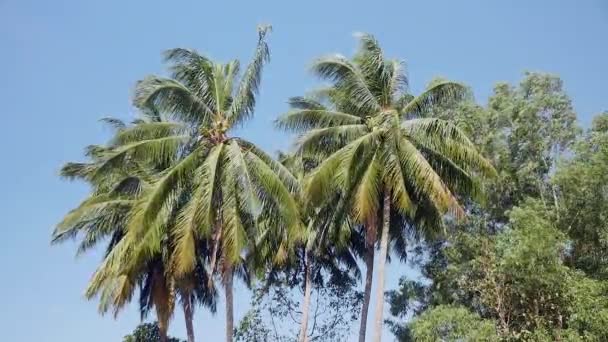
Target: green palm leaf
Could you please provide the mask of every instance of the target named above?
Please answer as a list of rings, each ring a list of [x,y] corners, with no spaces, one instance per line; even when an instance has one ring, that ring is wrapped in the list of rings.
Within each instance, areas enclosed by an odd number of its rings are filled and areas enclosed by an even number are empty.
[[[265,39],[266,35],[273,29],[270,25],[263,25],[258,27],[258,44],[253,59],[247,68],[240,82],[239,87],[229,110],[229,118],[230,126],[238,125],[252,116],[255,105],[255,100],[261,80],[262,71],[264,64],[268,62],[270,58],[269,49]]]

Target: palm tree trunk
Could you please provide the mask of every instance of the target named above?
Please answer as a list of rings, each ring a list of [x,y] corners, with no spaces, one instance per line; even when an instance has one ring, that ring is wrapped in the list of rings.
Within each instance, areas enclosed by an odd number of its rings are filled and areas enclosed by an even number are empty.
[[[168,321],[167,323],[164,319],[160,319],[159,317],[158,322],[159,332],[159,336],[160,342],[168,342]]]
[[[174,305],[171,289],[169,288],[163,273],[163,269],[159,267],[155,267],[152,274],[153,279],[152,282],[152,298],[156,312],[158,328],[159,328],[159,335],[160,342],[168,342],[168,328],[171,317],[173,311]]]
[[[302,305],[302,318],[298,342],[306,342],[308,339],[308,326],[310,306],[312,285],[311,262],[310,251],[306,248],[305,255],[305,284],[304,297]]]
[[[382,337],[384,301],[385,266],[388,249],[388,244],[390,220],[390,203],[391,197],[390,191],[385,189],[384,193],[383,214],[383,222],[380,245],[380,254],[378,262],[378,280],[376,298],[374,337],[373,342],[380,342]]]
[[[233,302],[233,271],[231,267],[227,272],[225,283],[226,309],[226,342],[233,342],[234,325]]]
[[[373,279],[374,263],[374,242],[370,243],[367,243],[365,252],[364,259],[366,266],[366,273],[364,293],[363,304],[361,312],[361,318],[359,334],[359,342],[365,342],[366,337],[366,333],[368,313],[371,295],[372,283]]]
[[[192,299],[189,293],[188,295],[185,299],[183,304],[184,316],[186,326],[187,334],[187,341],[189,342],[193,342],[195,341],[193,324],[193,316]]]

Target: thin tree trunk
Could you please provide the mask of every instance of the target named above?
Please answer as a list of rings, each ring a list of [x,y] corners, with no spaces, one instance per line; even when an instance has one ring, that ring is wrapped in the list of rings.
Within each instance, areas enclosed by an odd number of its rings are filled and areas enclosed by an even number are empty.
[[[557,194],[556,187],[555,185],[552,185],[552,192],[554,201],[555,211],[557,215],[557,218],[559,221],[560,217],[560,211],[558,198]]]
[[[364,259],[366,266],[366,273],[364,293],[363,304],[361,312],[361,318],[359,334],[359,342],[365,342],[366,336],[367,320],[370,301],[372,285],[373,278],[374,264],[374,246],[373,242],[367,244]]]
[[[380,245],[380,254],[378,262],[378,280],[376,298],[374,337],[373,341],[380,342],[382,337],[383,320],[384,300],[385,267],[388,248],[388,244],[390,221],[390,192],[385,189],[384,193],[383,214],[383,222]]]
[[[159,332],[159,336],[160,342],[168,342],[168,322],[167,322],[163,319],[159,318],[158,321]]]
[[[312,285],[311,262],[310,251],[307,249],[305,252],[305,284],[304,297],[302,305],[302,318],[299,335],[298,342],[308,342],[308,326],[310,306]]]
[[[189,293],[188,294],[184,300],[183,306],[184,316],[186,326],[187,334],[187,341],[189,342],[193,342],[195,341],[193,324],[193,314],[192,299]]]
[[[168,342],[168,328],[174,306],[172,289],[170,289],[164,276],[162,268],[156,266],[152,275],[153,279],[152,290],[152,298],[156,312],[158,328],[159,328],[160,342]]]
[[[233,304],[233,272],[232,268],[227,270],[228,274],[226,276],[225,283],[226,309],[226,342],[233,342],[234,325]]]

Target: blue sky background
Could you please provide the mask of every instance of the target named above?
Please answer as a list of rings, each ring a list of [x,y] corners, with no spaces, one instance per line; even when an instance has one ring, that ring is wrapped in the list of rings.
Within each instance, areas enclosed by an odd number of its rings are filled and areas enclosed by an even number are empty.
[[[118,342],[139,322],[135,305],[116,319],[98,316],[95,302],[86,302],[81,294],[100,255],[74,259],[73,244],[51,247],[48,239],[55,223],[87,193],[85,185],[61,181],[56,174],[62,163],[81,159],[84,146],[105,141],[109,132],[98,123],[100,116],[134,117],[129,98],[134,82],[147,74],[161,72],[160,52],[171,47],[191,47],[221,61],[236,57],[248,60],[255,45],[257,23],[270,23],[275,27],[271,37],[272,61],[266,70],[256,116],[243,133],[269,151],[288,147],[286,136],[271,129],[271,120],[286,109],[286,99],[312,88],[315,82],[306,69],[314,57],[331,52],[352,53],[356,46],[352,32],[361,31],[375,33],[389,56],[406,59],[413,90],[418,91],[436,75],[471,84],[479,101],[484,102],[496,81],[518,82],[524,70],[555,72],[562,77],[583,125],[587,125],[592,115],[608,108],[608,0],[414,1],[339,1],[317,0],[295,1],[168,1],[0,0],[0,110],[2,129],[0,144],[2,191],[0,202],[2,237],[0,245],[0,330],[5,341]],[[223,336],[223,313],[213,318],[201,311],[196,320],[198,340],[217,341]],[[242,288],[237,295],[237,315],[247,310],[249,296]],[[388,288],[394,287],[405,267],[393,264]],[[170,333],[185,336],[182,321],[178,314]]]

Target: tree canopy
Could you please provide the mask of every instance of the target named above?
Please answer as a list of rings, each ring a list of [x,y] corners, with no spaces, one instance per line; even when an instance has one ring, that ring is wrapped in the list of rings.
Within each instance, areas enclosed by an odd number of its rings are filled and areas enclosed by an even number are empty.
[[[498,82],[486,104],[477,104],[468,85],[437,77],[419,94],[411,94],[403,61],[387,58],[379,42],[371,34],[357,34],[359,45],[353,56],[327,55],[313,61],[311,71],[322,83],[309,92],[288,99],[289,111],[277,115],[276,128],[295,134],[291,151],[270,154],[237,134],[253,118],[264,67],[270,61],[269,26],[260,26],[252,59],[242,70],[238,59],[221,64],[192,49],[174,48],[164,54],[168,76],[150,75],[134,83],[133,104],[139,116],[130,123],[114,118],[101,119],[114,130],[109,142],[85,147],[85,162],[68,162],[61,170],[61,177],[85,182],[91,188],[87,197],[57,224],[51,241],[77,240],[77,255],[102,247],[105,252],[86,289],[86,299],[99,299],[99,312],[117,314],[137,296],[142,320],[153,313],[157,322],[139,325],[124,342],[180,342],[168,334],[177,307],[183,311],[188,342],[195,341],[194,315],[199,308],[215,313],[218,303],[225,305],[226,341],[352,341],[353,326],[359,321],[359,342],[365,342],[372,284],[376,282],[373,340],[379,342],[387,326],[400,341],[608,341],[608,112],[597,114],[589,128],[581,129],[571,100],[559,76],[528,71],[517,86]],[[421,279],[402,277],[397,288],[385,292],[386,261],[394,259],[421,270]],[[252,301],[244,317],[235,324],[233,291],[235,279],[252,289]]]

